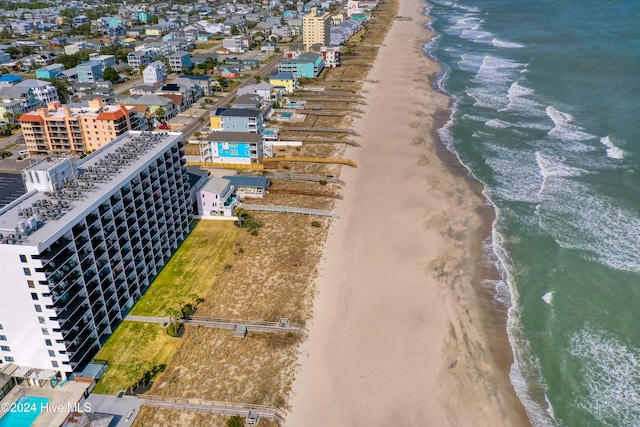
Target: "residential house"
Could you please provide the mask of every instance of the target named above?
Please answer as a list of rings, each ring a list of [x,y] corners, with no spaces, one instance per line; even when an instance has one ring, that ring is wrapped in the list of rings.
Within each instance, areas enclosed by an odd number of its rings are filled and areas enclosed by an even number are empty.
[[[128,91],[132,95],[146,95],[155,94],[156,88],[154,85],[140,85],[133,87]]]
[[[320,52],[327,67],[335,67],[340,66],[341,62],[340,61],[340,46],[322,46]]]
[[[243,175],[231,175],[222,177],[230,182],[235,188],[235,193],[240,199],[249,198],[262,198],[267,194],[270,183],[268,178],[264,177],[249,176]]]
[[[16,125],[20,116],[24,113],[35,109],[39,106],[39,102],[33,93],[33,89],[28,87],[4,86],[0,86],[0,121],[14,125]]]
[[[187,81],[197,86],[196,92],[201,91],[202,96],[207,96],[211,94],[214,90],[213,86],[214,82],[210,76],[184,75],[174,80],[174,82],[183,81]],[[197,97],[195,100],[199,99],[201,97]]]
[[[72,22],[74,26],[78,26],[89,23],[89,20],[87,16],[85,15],[81,15],[73,18],[72,17]]]
[[[81,101],[89,101],[95,99],[101,99],[104,103],[109,104],[113,103],[115,94],[112,83],[108,81],[99,81],[95,82],[77,82],[72,84],[73,96]]]
[[[311,52],[307,52],[293,59],[282,59],[278,65],[278,72],[292,72],[296,78],[317,78],[324,68],[324,61],[321,55]]]
[[[292,93],[298,89],[298,81],[296,76],[291,72],[280,72],[276,74],[269,77],[269,81],[273,86],[277,88],[281,88],[287,93]]]
[[[66,55],[72,55],[82,50],[89,49],[92,47],[91,44],[85,41],[80,41],[64,46],[64,50]]]
[[[56,78],[59,73],[64,70],[64,66],[61,64],[53,64],[40,68],[36,70],[36,79],[52,79]]]
[[[238,206],[239,202],[235,194],[235,188],[228,179],[214,177],[210,177],[197,192],[197,199],[198,215],[205,217],[215,217],[220,216],[229,217],[233,216],[236,207]]]
[[[177,72],[181,72],[183,68],[190,68],[192,65],[191,58],[189,53],[184,51],[179,51],[169,56],[169,64],[172,71]]]
[[[259,96],[262,100],[267,101],[274,102],[278,102],[279,94],[280,91],[275,89],[274,85],[270,83],[266,82],[262,82],[256,84],[248,85],[238,88],[237,93],[238,96],[249,95],[255,95]]]
[[[167,97],[154,94],[144,95],[127,100],[127,104],[133,105],[140,112],[147,112],[156,119],[152,124],[157,127],[162,120],[168,120],[176,116],[179,111],[174,104],[172,100]]]
[[[227,49],[231,52],[238,53],[243,53],[247,51],[251,46],[251,38],[247,36],[243,35],[236,35],[231,38],[223,39],[223,47]]]
[[[88,61],[77,66],[78,80],[80,82],[95,82],[103,78],[103,71],[102,64],[98,61]]]
[[[211,129],[215,132],[221,131],[228,132],[235,132],[262,133],[264,129],[264,112],[259,109],[218,108],[216,111],[210,113],[210,119]]]
[[[226,78],[229,79],[233,79],[237,78],[237,72],[235,71],[233,71],[227,68],[224,68],[220,70],[220,77]]]
[[[38,102],[39,106],[44,106],[51,102],[58,101],[59,99],[59,95],[55,86],[51,83],[46,81],[31,79],[27,79],[15,85],[14,87],[21,87],[28,88],[32,89],[32,93]]]
[[[60,72],[56,75],[56,78],[72,82],[74,82],[78,80],[78,75],[76,66],[67,70],[64,70]]]
[[[16,75],[10,74],[6,74],[0,77],[0,86],[12,86],[21,81],[23,77]]]
[[[198,141],[202,161],[206,162],[238,164],[246,164],[259,163],[263,155],[263,146],[262,135],[253,133],[241,132],[213,132]]]
[[[116,68],[116,59],[114,55],[102,55],[98,53],[93,53],[89,55],[89,60],[92,61],[96,61],[100,62],[103,73],[106,67]]]
[[[143,80],[144,84],[150,85],[154,85],[159,83],[163,83],[167,78],[167,70],[166,66],[163,62],[159,61],[155,61],[147,66],[142,72],[143,76]]]
[[[142,67],[147,65],[151,63],[152,61],[151,57],[145,52],[139,51],[130,52],[127,56],[127,60],[128,64],[135,72],[139,72]]]

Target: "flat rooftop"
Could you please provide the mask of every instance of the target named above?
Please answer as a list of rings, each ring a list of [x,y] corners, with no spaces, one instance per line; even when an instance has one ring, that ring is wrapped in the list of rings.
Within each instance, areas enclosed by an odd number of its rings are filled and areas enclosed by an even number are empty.
[[[0,210],[0,244],[15,244],[29,246],[39,246],[40,252],[56,239],[70,222],[74,224],[96,208],[103,197],[111,192],[122,183],[132,178],[137,171],[169,146],[182,139],[182,133],[172,132],[149,132],[131,131],[122,135],[85,158],[77,162],[77,177],[66,183],[59,190],[51,192],[31,191]],[[30,167],[44,170],[52,166],[52,162],[68,161],[69,157],[61,157],[49,162],[45,159]],[[31,233],[19,231],[19,224],[32,219],[36,218],[37,226]]]

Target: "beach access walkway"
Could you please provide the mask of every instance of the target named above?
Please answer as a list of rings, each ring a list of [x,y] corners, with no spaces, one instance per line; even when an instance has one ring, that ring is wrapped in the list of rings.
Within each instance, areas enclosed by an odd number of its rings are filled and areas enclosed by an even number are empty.
[[[242,204],[242,203],[238,206],[242,208],[249,211],[275,212],[286,213],[291,213],[304,214],[316,216],[325,216],[333,218],[339,218],[337,214],[332,211],[326,210],[310,209],[291,206],[258,205]]]
[[[251,425],[257,424],[260,418],[271,419],[276,421],[280,424],[284,423],[287,413],[280,408],[268,406],[217,401],[208,401],[203,399],[191,398],[178,398],[145,394],[138,397],[143,403],[154,407],[181,410],[186,410],[213,413],[232,416],[237,415],[246,418],[246,424]]]
[[[285,332],[301,334],[306,336],[308,332],[302,325],[290,322],[288,318],[280,318],[278,322],[272,322],[252,320],[227,319],[199,316],[186,316],[186,318],[179,320],[180,323],[196,326],[227,329],[234,331],[234,336],[244,337],[248,331],[257,332],[267,332],[271,333],[278,332]],[[159,323],[164,325],[168,325],[170,318],[166,317],[127,315],[125,320],[130,321],[148,323]]]

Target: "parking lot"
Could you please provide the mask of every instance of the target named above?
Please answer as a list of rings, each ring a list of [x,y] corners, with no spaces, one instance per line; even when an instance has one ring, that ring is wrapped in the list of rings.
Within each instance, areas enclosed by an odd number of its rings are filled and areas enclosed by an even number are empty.
[[[0,173],[0,208],[10,203],[22,195],[26,193],[20,173]]]

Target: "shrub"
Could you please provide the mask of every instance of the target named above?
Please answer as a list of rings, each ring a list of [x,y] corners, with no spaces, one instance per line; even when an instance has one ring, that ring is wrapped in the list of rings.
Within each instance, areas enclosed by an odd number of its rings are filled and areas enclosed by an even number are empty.
[[[236,415],[234,416],[233,416],[227,420],[226,425],[228,427],[244,427],[244,423],[241,417],[237,415]]]
[[[170,323],[167,327],[167,334],[172,337],[178,337],[180,330],[182,326],[180,323],[174,322],[175,323]]]
[[[324,186],[327,185],[328,181],[327,183],[327,180],[320,180],[318,181],[320,185]]]
[[[251,230],[250,234],[253,236],[257,236],[259,234],[257,229],[252,229],[254,230]]]
[[[184,317],[185,317],[193,313],[194,310],[192,304],[188,303],[182,309],[182,313]]]
[[[318,221],[312,221],[311,224],[311,226],[316,227],[320,227],[321,225],[322,224]]]

